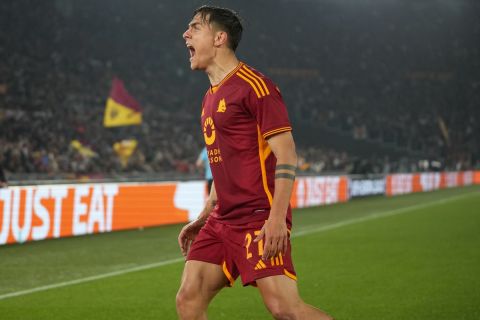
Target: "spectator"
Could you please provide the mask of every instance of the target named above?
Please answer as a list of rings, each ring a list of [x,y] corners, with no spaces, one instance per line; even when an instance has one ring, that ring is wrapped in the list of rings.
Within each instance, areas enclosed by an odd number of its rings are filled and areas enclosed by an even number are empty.
[[[361,13],[343,6],[358,6],[353,2],[332,7],[325,2],[296,2],[296,16],[303,16],[289,24],[277,23],[275,31],[264,30],[260,23],[274,6],[278,21],[291,21],[291,1],[267,1],[261,8],[247,2],[234,5],[250,12],[252,33],[248,47],[257,49],[239,53],[263,70],[278,83],[288,107],[300,151],[304,153],[306,173],[349,172],[368,167],[375,172],[396,172],[404,170],[418,170],[418,159],[439,161],[444,169],[469,169],[480,166],[480,51],[476,40],[480,37],[480,22],[467,4],[462,10],[465,19],[458,20],[450,10],[430,10],[432,5],[394,4],[400,10],[390,10],[380,5],[363,4]],[[196,151],[203,145],[198,118],[200,108],[199,93],[205,90],[199,78],[187,72],[186,50],[180,34],[184,27],[165,5],[149,1],[133,10],[115,4],[114,0],[69,7],[54,1],[32,6],[26,1],[0,1],[0,19],[3,23],[0,33],[0,159],[4,169],[11,175],[41,176],[51,179],[88,175],[97,177],[152,173],[190,175],[195,172]],[[107,129],[101,124],[110,82],[115,74],[123,79],[130,92],[139,100],[144,110],[144,123],[138,127]],[[138,140],[138,147],[128,166],[122,167],[112,147],[115,142],[132,138]],[[89,146],[99,156],[86,159],[70,148],[71,141],[76,139]],[[169,5],[177,12],[190,12],[189,3],[170,1]],[[358,147],[374,143],[376,157]],[[306,30],[315,30],[318,41],[302,36]],[[316,132],[320,129],[333,133],[330,142]],[[106,8],[110,11],[110,23],[105,24],[105,16],[96,14]],[[172,50],[164,50],[157,43],[169,43]],[[306,133],[298,129],[308,124],[312,129]],[[277,34],[295,41],[278,41]],[[271,56],[272,51],[285,53]]]

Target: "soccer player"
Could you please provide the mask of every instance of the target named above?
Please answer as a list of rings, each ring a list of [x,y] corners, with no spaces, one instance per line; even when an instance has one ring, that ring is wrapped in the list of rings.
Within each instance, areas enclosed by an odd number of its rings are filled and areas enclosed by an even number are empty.
[[[290,245],[291,213],[289,202],[295,177],[297,159],[288,115],[279,90],[270,80],[257,71],[237,59],[235,52],[241,38],[243,28],[237,14],[231,10],[210,6],[202,6],[196,10],[183,36],[190,53],[190,66],[192,70],[203,70],[207,74],[211,85],[202,101],[201,124],[214,180],[207,204],[197,219],[183,227],[178,238],[181,249],[186,258],[180,289],[177,294],[176,305],[180,319],[206,319],[207,307],[216,294],[226,286],[231,286],[240,274],[243,285],[257,286],[267,308],[275,319],[331,319],[328,315],[302,301],[298,292]]]

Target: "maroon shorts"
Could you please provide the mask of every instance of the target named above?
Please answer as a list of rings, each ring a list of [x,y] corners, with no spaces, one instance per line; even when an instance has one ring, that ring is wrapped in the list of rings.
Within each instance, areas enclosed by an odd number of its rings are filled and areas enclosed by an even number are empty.
[[[265,277],[277,275],[285,275],[296,280],[296,275],[291,256],[291,247],[289,238],[287,252],[265,261],[261,259],[263,251],[263,240],[258,242],[253,241],[260,231],[265,221],[257,221],[242,225],[228,225],[221,223],[217,219],[210,218],[197,236],[191,247],[187,256],[187,260],[192,260],[201,261],[221,265],[231,287],[240,274],[243,285],[256,285],[256,280]]]

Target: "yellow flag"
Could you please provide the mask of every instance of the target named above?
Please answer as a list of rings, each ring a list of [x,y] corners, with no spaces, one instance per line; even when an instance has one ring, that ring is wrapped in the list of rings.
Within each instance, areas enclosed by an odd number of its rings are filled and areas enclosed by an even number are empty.
[[[115,77],[112,82],[112,86],[108,100],[107,100],[104,117],[104,126],[107,127],[138,125],[142,123],[142,110],[138,102],[127,92],[122,81]]]
[[[127,140],[123,140],[114,144],[113,147],[114,150],[117,154],[123,167],[127,167],[128,161],[134,152],[138,144],[137,140],[133,139],[129,139]]]
[[[84,145],[78,140],[72,140],[70,144],[70,146],[78,152],[83,156],[88,158],[97,156],[97,153],[93,151],[90,147]]]

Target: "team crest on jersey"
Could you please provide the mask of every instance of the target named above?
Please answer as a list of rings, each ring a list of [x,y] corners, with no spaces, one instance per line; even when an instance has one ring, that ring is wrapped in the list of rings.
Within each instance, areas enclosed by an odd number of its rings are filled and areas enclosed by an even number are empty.
[[[220,112],[224,113],[226,110],[226,104],[225,99],[221,99],[219,102],[217,110],[217,112]]]

